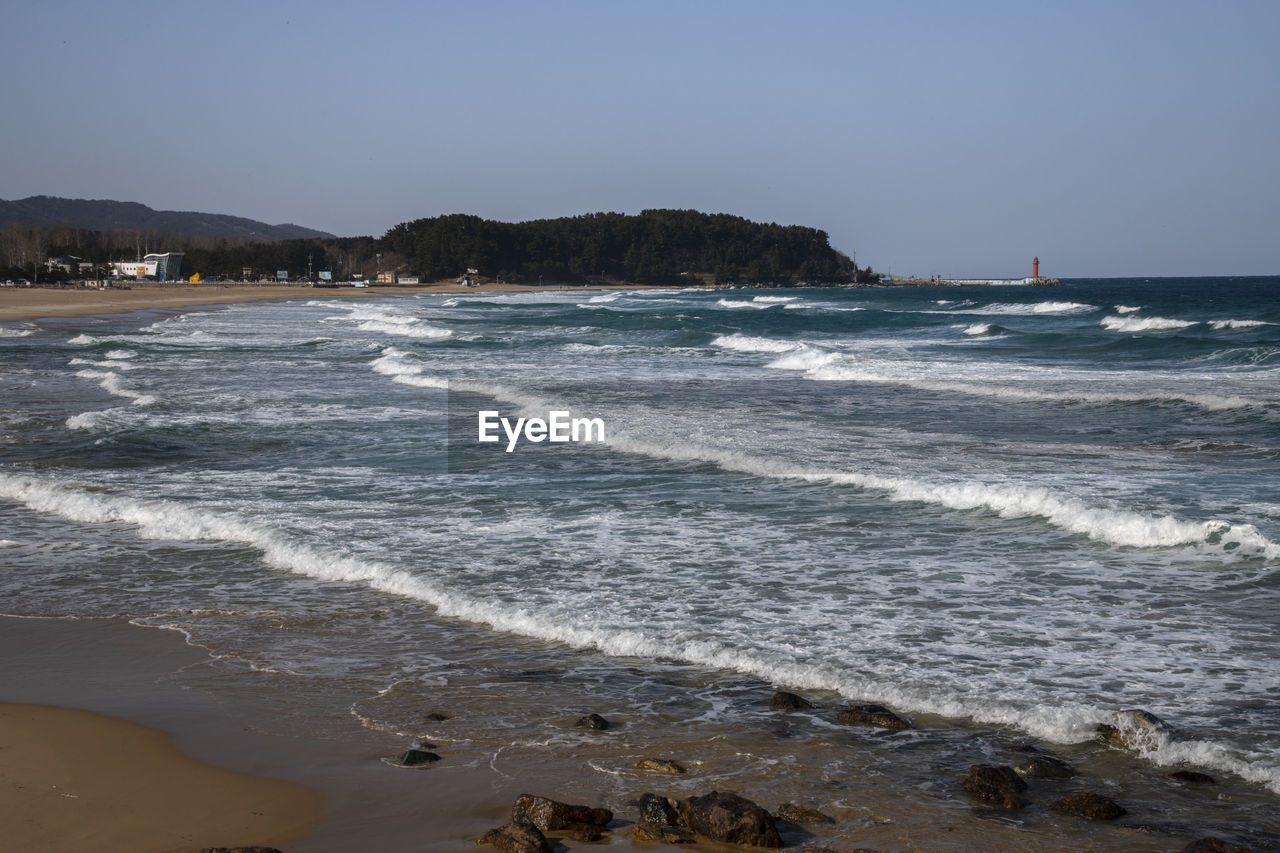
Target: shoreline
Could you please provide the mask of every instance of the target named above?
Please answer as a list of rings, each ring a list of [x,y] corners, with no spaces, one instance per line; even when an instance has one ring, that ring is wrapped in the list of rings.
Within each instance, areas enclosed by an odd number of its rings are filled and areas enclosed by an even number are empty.
[[[343,853],[355,849],[450,851],[473,847],[484,832],[507,823],[513,802],[523,794],[611,809],[615,818],[605,839],[588,845],[549,831],[571,850],[636,846],[630,824],[639,818],[637,800],[643,792],[679,797],[734,789],[773,812],[782,803],[769,780],[784,768],[771,768],[767,756],[780,730],[738,730],[718,745],[715,738],[693,742],[676,719],[660,725],[669,735],[642,734],[645,723],[623,721],[619,733],[591,732],[547,719],[546,737],[485,745],[491,733],[460,709],[447,706],[457,739],[438,748],[443,760],[420,769],[391,768],[384,762],[415,743],[392,729],[363,726],[342,705],[293,696],[290,680],[226,663],[170,631],[114,620],[4,616],[0,626],[0,699],[0,717],[39,704],[47,718],[67,721],[69,737],[45,740],[38,767],[79,764],[116,737],[110,732],[137,730],[153,742],[172,743],[185,761],[217,776],[242,780],[252,791],[292,789],[323,797],[323,811],[313,816],[295,802],[279,812],[285,829],[248,838],[222,836],[151,790],[131,799],[128,806],[138,815],[178,815],[164,824],[188,835],[178,844],[106,843],[129,823],[101,794],[134,773],[140,751],[130,747],[98,774],[97,804],[81,789],[75,805],[89,807],[76,818],[77,840],[60,847],[41,837],[38,849],[76,851],[95,839],[94,849],[194,853],[208,846],[278,842],[285,853]],[[869,774],[828,780],[829,797],[800,804],[834,816],[842,828],[834,840],[819,824],[784,834],[789,849],[854,844],[876,850],[962,853],[977,849],[1054,853],[1081,850],[1174,853],[1194,837],[1192,827],[1156,825],[1147,830],[1071,818],[1046,822],[1043,812],[1012,813],[970,799],[953,779],[953,793],[917,791],[903,780],[889,783],[869,766]],[[641,756],[665,756],[667,750],[690,768],[687,775],[646,774],[629,768]],[[642,848],[655,851],[744,849],[700,840],[693,846],[644,841]],[[35,765],[8,762],[15,783],[33,785],[39,781]],[[804,726],[807,716],[776,712],[776,727]],[[3,816],[24,814],[6,785]],[[251,812],[266,811],[257,793]],[[789,771],[808,775],[819,771],[816,766]],[[699,776],[728,774],[717,783]],[[855,740],[878,735],[849,731]]]
[[[121,314],[150,309],[175,309],[236,304],[269,300],[366,298],[400,294],[588,291],[666,289],[660,286],[621,283],[602,285],[530,285],[489,283],[470,287],[448,281],[416,286],[318,287],[237,284],[231,285],[187,284],[161,285],[137,285],[129,289],[63,288],[0,288],[0,322],[27,322],[50,318],[67,318]]]

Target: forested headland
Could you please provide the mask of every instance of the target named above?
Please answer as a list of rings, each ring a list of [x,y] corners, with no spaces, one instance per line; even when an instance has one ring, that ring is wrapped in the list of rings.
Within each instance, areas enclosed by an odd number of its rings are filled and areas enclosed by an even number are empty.
[[[721,284],[834,284],[873,280],[877,276],[832,247],[826,232],[810,227],[753,222],[741,217],[688,210],[646,210],[637,215],[601,213],[507,224],[461,213],[420,219],[394,226],[382,237],[289,239],[266,242],[158,232],[100,232],[63,226],[7,225],[0,229],[0,264],[12,275],[47,257],[72,255],[99,263],[129,259],[140,251],[184,251],[183,275],[198,273],[204,278],[241,279],[247,269],[252,277],[273,277],[277,270],[287,270],[292,280],[330,270],[335,281],[393,271],[420,276],[423,281],[454,278],[474,269],[484,278],[526,283],[585,283],[601,281],[671,284],[711,281]]]

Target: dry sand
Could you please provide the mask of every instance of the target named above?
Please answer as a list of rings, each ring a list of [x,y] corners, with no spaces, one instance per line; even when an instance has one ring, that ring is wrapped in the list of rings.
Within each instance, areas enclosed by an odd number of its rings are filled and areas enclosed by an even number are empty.
[[[84,711],[37,705],[0,704],[0,822],[10,849],[74,853],[85,850],[174,851],[198,850],[207,846],[269,845],[291,841],[308,833],[320,818],[320,793],[297,784],[238,773],[198,762],[175,749],[171,735],[129,722]]]
[[[124,313],[143,309],[188,307],[239,303],[275,299],[315,299],[358,298],[415,293],[507,292],[602,289],[601,286],[568,287],[487,283],[476,287],[466,287],[450,280],[414,287],[346,287],[324,288],[266,285],[134,285],[132,289],[60,288],[0,288],[0,321],[27,321],[50,317],[69,317]],[[608,289],[642,289],[643,285],[610,285]]]

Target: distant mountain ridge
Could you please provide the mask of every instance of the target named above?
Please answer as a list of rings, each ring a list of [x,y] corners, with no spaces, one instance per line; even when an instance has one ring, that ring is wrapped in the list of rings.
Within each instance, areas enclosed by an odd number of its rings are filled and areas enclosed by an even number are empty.
[[[255,241],[271,241],[297,239],[333,239],[333,234],[292,224],[272,225],[243,217],[199,212],[155,210],[141,203],[109,200],[72,199],[40,195],[14,201],[0,200],[0,225],[12,223],[53,226],[65,226],[97,231],[128,230],[132,229]]]

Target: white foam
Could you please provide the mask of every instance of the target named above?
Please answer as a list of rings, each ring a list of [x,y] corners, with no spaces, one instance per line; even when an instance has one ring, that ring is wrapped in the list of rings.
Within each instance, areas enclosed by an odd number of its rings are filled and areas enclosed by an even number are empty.
[[[765,303],[753,301],[722,299],[721,297],[716,304],[722,307],[731,308],[747,308],[759,310],[774,307],[769,303]]]
[[[889,703],[906,712],[924,712],[1018,728],[1035,736],[1060,743],[1091,739],[1097,723],[1112,720],[1107,710],[1073,702],[1033,705],[991,697],[988,692],[956,691],[939,684],[905,683],[819,661],[800,663],[790,655],[709,636],[672,635],[659,629],[612,626],[591,621],[554,618],[536,608],[504,606],[499,599],[471,596],[453,587],[443,587],[394,564],[356,558],[309,545],[277,529],[228,513],[170,501],[144,500],[89,489],[74,483],[58,483],[0,473],[0,497],[78,522],[97,524],[130,524],[142,538],[183,542],[217,541],[253,547],[267,566],[331,582],[359,583],[379,591],[427,602],[444,617],[485,624],[495,629],[579,648],[592,648],[613,656],[678,659],[698,665],[737,671],[796,688],[834,691],[844,696]],[[1227,770],[1280,791],[1280,771],[1263,757],[1241,755],[1227,746],[1206,741],[1154,743],[1144,754],[1157,763],[1184,762]]]
[[[99,338],[83,333],[67,341],[67,343],[71,345],[92,345],[100,342]]]
[[[111,360],[125,360],[134,358],[137,354],[136,352],[129,350],[120,349],[116,350],[110,350],[105,354],[105,358]]]
[[[762,296],[754,296],[752,302],[769,304],[784,303],[790,303],[799,301],[800,297],[788,296]]]
[[[962,329],[964,334],[974,336],[984,336],[993,334],[997,328],[991,324],[976,323]]]
[[[733,333],[719,336],[711,341],[711,345],[724,349],[741,352],[764,353],[778,353],[787,352],[803,348],[804,344],[796,342],[782,341]]]
[[[371,331],[420,339],[436,339],[450,337],[453,333],[451,329],[422,325],[410,325],[398,322],[387,322],[376,320],[366,320],[356,327],[364,331]]]
[[[1141,306],[1135,306],[1115,305],[1115,311],[1120,314],[1130,314],[1141,310]]]
[[[135,391],[121,385],[119,374],[113,371],[81,370],[74,375],[81,378],[98,380],[99,385],[110,394],[131,400],[134,405],[148,405],[156,401],[153,396]]]
[[[1187,321],[1156,317],[1143,318],[1131,317],[1107,316],[1101,322],[1101,326],[1109,331],[1129,332],[1166,331],[1184,329],[1196,324],[1194,321]]]
[[[1252,328],[1276,324],[1265,321],[1255,320],[1241,320],[1230,319],[1226,320],[1218,320],[1210,322],[1211,327],[1216,330]]]
[[[613,302],[620,298],[621,294],[617,293],[603,293],[590,297],[586,302],[593,304]]]
[[[375,372],[391,377],[394,382],[414,387],[446,389],[450,386],[446,380],[427,375],[424,368],[420,363],[413,361],[410,353],[391,347],[383,348],[381,355],[369,363]]]
[[[1029,316],[1049,314],[1056,315],[1079,314],[1098,310],[1096,306],[1082,303],[1057,301],[1047,301],[1034,303],[996,303],[979,308],[952,312],[1021,316]]]
[[[86,366],[109,370],[133,370],[136,366],[129,363],[116,360],[104,361],[96,361],[91,359],[73,358],[67,363],[70,365]]]
[[[0,326],[0,337],[24,337],[32,335],[34,331],[33,329],[17,328],[12,327]]]

